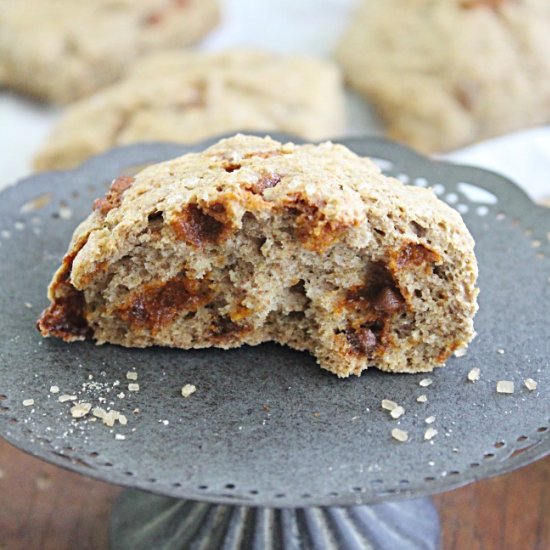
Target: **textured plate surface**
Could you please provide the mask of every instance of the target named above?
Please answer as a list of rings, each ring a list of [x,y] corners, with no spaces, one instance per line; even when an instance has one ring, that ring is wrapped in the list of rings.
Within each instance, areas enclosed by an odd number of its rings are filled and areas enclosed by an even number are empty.
[[[37,175],[0,194],[0,434],[15,445],[43,459],[96,478],[172,496],[224,503],[281,507],[358,504],[433,493],[516,468],[550,452],[550,374],[549,363],[550,319],[550,213],[534,204],[512,183],[489,172],[430,161],[384,140],[356,139],[343,142],[357,152],[375,157],[385,172],[413,185],[432,186],[441,198],[459,210],[476,239],[480,270],[480,310],[475,323],[479,335],[465,357],[451,359],[446,367],[429,376],[434,382],[427,388],[418,384],[426,375],[387,375],[371,369],[360,378],[341,380],[319,369],[310,356],[274,345],[228,350],[183,351],[166,349],[129,350],[114,346],[97,347],[91,342],[70,345],[40,337],[33,324],[46,302],[45,289],[68,244],[71,232],[114,177],[146,163],[167,159],[196,148],[162,144],[146,144],[114,150],[91,161],[76,171]],[[76,395],[79,400],[125,413],[129,424],[111,429],[97,421],[70,418],[71,402],[59,403],[60,394]],[[384,397],[405,406],[406,414],[395,421],[379,406]],[[140,392],[128,392],[126,374],[130,369],[139,372]],[[437,435],[432,441],[424,441],[425,419],[434,415]],[[509,396],[495,392],[498,380],[515,381],[515,393]],[[393,426],[409,431],[409,442],[400,444],[389,436]],[[179,391],[186,382],[197,385],[197,393],[184,400]],[[467,382],[467,372],[479,366],[482,378],[476,383]],[[522,382],[529,377],[538,381],[538,388],[530,393]],[[58,395],[48,391],[53,384],[61,388]],[[427,395],[427,403],[416,402],[421,394]],[[34,399],[34,405],[23,406],[25,399]]]

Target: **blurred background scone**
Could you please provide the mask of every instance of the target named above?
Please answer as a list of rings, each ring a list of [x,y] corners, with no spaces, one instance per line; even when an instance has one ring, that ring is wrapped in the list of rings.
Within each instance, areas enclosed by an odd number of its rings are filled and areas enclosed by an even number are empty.
[[[389,136],[425,152],[445,151],[493,136],[550,121],[550,2],[546,0],[363,0],[360,8],[338,49],[337,55],[349,83],[373,103],[387,129]]]
[[[249,50],[232,50],[218,53],[206,53],[175,51],[159,52],[137,62],[119,82],[68,108],[45,145],[35,158],[35,168],[41,170],[73,167],[89,157],[113,146],[151,140],[191,143],[220,134],[239,131],[282,131],[311,140],[335,137],[343,132],[345,123],[344,98],[340,73],[332,63],[302,56],[285,56]]]
[[[80,98],[117,79],[126,65],[142,54],[164,48],[185,46],[204,36],[217,22],[219,17],[217,0],[0,0],[0,84],[31,96],[56,103],[64,103]]]

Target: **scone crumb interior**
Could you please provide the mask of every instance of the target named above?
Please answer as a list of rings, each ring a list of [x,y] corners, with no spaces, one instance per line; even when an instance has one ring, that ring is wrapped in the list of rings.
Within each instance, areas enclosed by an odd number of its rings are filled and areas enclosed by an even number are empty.
[[[238,135],[224,140],[201,153],[190,154],[143,170],[132,178],[115,180],[105,200],[97,201],[93,213],[77,228],[70,248],[49,289],[51,303],[38,322],[41,334],[71,341],[92,337],[100,343],[108,342],[131,347],[159,345],[183,348],[229,347],[273,341],[311,352],[321,366],[342,377],[360,373],[370,365],[391,372],[428,372],[441,365],[457,350],[465,348],[473,336],[473,317],[477,309],[477,266],[473,250],[474,243],[458,213],[437,199],[431,190],[410,187],[383,175],[373,163],[336,144],[286,146],[272,139]],[[130,383],[128,391],[137,391],[139,384]],[[426,388],[432,379],[419,381]]]

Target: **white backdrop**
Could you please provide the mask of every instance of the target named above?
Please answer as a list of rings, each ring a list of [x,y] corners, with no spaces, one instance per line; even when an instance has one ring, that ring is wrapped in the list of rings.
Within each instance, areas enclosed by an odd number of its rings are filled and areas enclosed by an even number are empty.
[[[329,56],[352,15],[357,0],[224,0],[223,5],[223,21],[219,28],[197,47],[201,49],[213,50],[231,46],[254,46],[284,53],[300,52],[325,57]],[[550,196],[550,126],[499,138],[449,155],[452,160],[489,168],[502,173],[517,181],[535,198]],[[3,91],[0,95],[0,187],[10,184],[29,173],[31,158],[59,116],[60,109],[44,106]],[[348,133],[353,134],[367,134],[380,133],[368,106],[354,95],[349,93]]]

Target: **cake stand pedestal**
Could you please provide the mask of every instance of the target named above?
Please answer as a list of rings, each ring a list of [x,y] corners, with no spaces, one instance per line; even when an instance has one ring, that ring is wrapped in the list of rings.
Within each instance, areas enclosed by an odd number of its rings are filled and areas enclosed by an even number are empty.
[[[379,550],[412,549],[436,550],[439,546],[439,523],[437,513],[429,498],[425,498],[393,503],[347,507],[273,508],[259,508],[203,503],[153,495],[142,491],[128,490],[123,493],[114,509],[111,520],[111,550],[124,550],[208,548],[269,550],[278,549],[360,550],[374,548]]]
[[[550,274],[550,214],[532,203],[517,186],[494,173],[432,161],[385,140],[363,138],[341,141],[356,152],[374,157],[383,171],[415,186],[431,186],[442,199],[461,212],[475,239],[480,269],[480,310],[476,318],[477,336],[464,357],[451,359],[446,367],[428,375],[389,375],[371,369],[360,378],[341,380],[319,369],[309,355],[271,344],[228,351],[216,350],[127,349],[84,342],[70,345],[52,339],[43,340],[33,326],[46,301],[45,289],[66,248],[73,228],[88,214],[93,199],[102,195],[113,178],[143,165],[202,148],[165,144],[144,144],[113,150],[72,171],[36,175],[0,193],[0,334],[0,435],[14,445],[42,459],[92,477],[131,488],[116,505],[112,517],[112,548],[211,549],[437,548],[439,535],[437,517],[427,496],[523,466],[549,453],[550,352],[549,348]],[[76,420],[68,413],[73,401],[59,402],[60,394],[76,395],[76,400],[121,412],[129,421],[109,428],[90,415]],[[382,399],[393,399],[407,410],[399,420],[392,420],[380,405]],[[509,396],[495,392],[498,380],[513,380],[516,391]],[[137,371],[140,392],[128,392],[126,372]],[[391,428],[398,427],[409,432],[409,441],[401,443],[391,438]],[[186,382],[197,385],[197,393],[184,400],[179,392]],[[431,416],[438,435],[428,442],[423,437]],[[481,368],[481,380],[471,383],[466,376],[473,367]],[[523,385],[526,378],[536,379],[539,388],[531,392]],[[427,377],[433,382],[427,387],[418,384]],[[59,394],[49,392],[53,385],[60,387]]]

